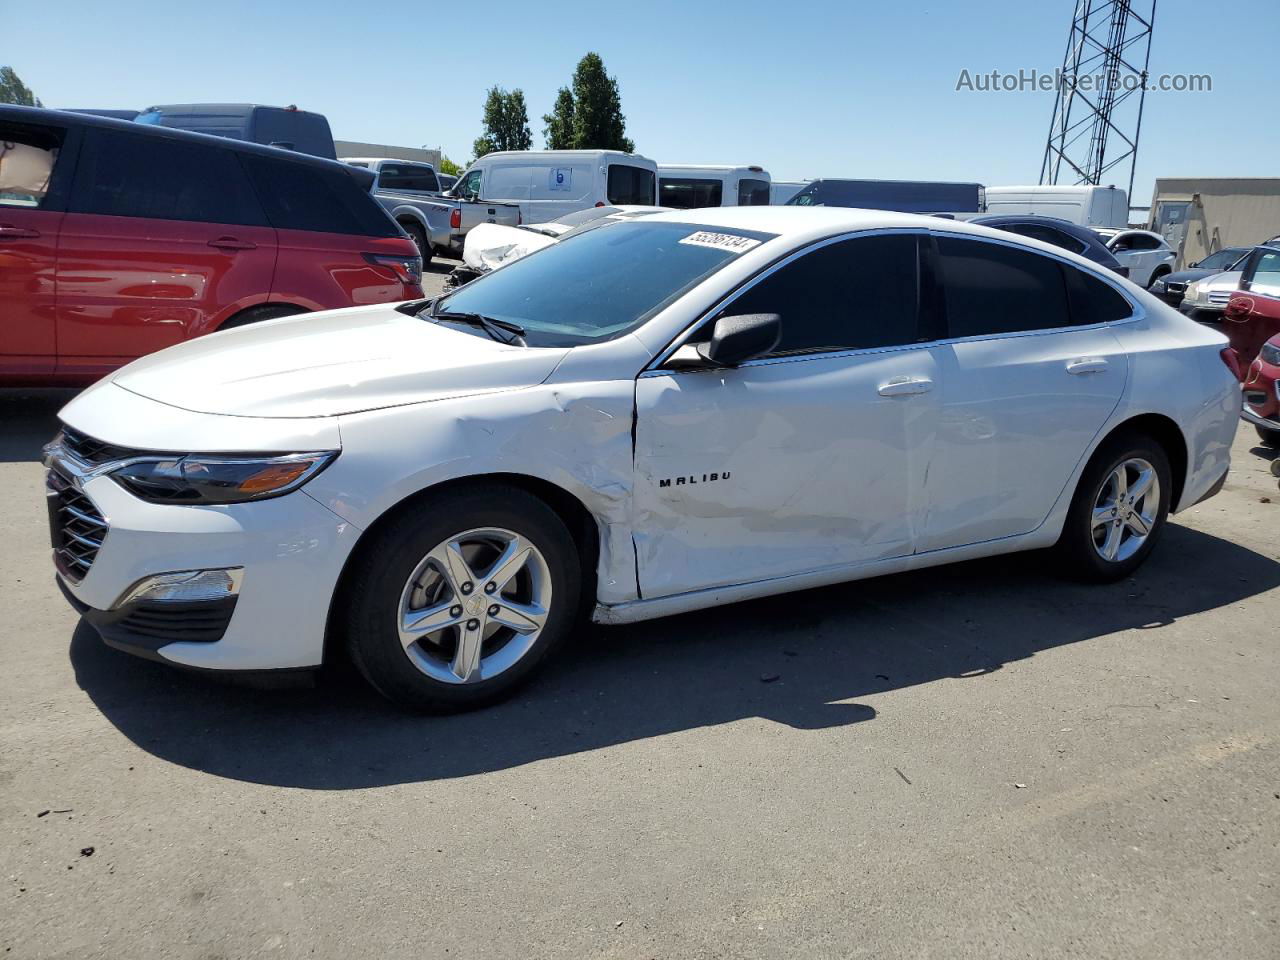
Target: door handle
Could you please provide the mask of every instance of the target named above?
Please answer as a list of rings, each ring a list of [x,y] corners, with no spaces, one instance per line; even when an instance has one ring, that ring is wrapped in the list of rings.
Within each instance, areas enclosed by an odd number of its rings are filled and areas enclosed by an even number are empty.
[[[923,394],[933,390],[933,380],[923,377],[898,377],[879,385],[878,390],[879,395],[886,397],[897,397]]]
[[[250,250],[258,248],[255,243],[229,236],[224,236],[209,241],[207,246],[225,250]]]
[[[0,224],[0,239],[32,239],[40,237],[39,231],[32,229],[20,227],[9,224]]]
[[[1066,362],[1066,371],[1072,375],[1084,375],[1105,372],[1108,368],[1108,362],[1102,358],[1078,358]]]

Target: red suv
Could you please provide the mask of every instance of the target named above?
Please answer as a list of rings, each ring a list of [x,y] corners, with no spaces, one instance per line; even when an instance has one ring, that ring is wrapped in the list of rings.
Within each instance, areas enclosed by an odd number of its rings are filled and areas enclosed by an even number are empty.
[[[215,330],[293,313],[421,297],[421,260],[414,245],[368,193],[369,172],[334,162],[264,146],[176,130],[48,110],[0,106],[0,385],[86,383],[139,356]]]

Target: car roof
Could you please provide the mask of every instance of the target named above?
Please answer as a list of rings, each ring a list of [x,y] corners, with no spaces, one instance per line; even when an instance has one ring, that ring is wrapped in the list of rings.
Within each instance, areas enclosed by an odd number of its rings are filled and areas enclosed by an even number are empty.
[[[340,163],[380,163],[405,164],[429,167],[434,170],[434,165],[428,161],[385,157],[373,157],[343,156],[337,158]]]
[[[338,161],[248,141],[156,125],[52,109],[12,105],[0,105],[0,121],[22,123],[101,128],[149,137],[204,144],[289,162],[306,164],[327,169],[339,169],[348,174],[360,170]]]

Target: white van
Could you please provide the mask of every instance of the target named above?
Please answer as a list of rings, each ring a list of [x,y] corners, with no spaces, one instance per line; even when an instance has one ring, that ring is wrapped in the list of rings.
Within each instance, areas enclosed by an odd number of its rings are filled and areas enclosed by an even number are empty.
[[[771,177],[761,166],[692,165],[658,164],[659,205],[680,209],[688,209],[704,207],[769,205]]]
[[[1037,215],[1059,218],[1085,227],[1127,227],[1129,208],[1126,192],[1113,186],[1080,185],[1066,186],[1039,185],[1035,186],[1003,186],[986,188],[986,213],[998,215]]]
[[[805,187],[809,185],[810,181],[772,181],[770,189],[770,205],[784,205]]]
[[[605,150],[567,150],[563,151],[515,151],[490,153],[477,160],[462,174],[452,192],[468,200],[497,201],[520,204],[523,223],[544,223],[585,208],[607,205],[657,205],[657,167],[653,161],[637,155]]]

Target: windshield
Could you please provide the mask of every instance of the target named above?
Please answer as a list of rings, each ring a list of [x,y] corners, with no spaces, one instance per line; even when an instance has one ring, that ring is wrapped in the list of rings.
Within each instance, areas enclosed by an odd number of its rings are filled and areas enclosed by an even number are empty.
[[[1204,258],[1199,264],[1199,268],[1212,270],[1223,271],[1231,268],[1250,251],[1246,249],[1227,248],[1216,252]]]
[[[638,327],[671,302],[742,253],[776,235],[683,223],[659,223],[644,221],[617,223],[608,229],[583,232],[485,275],[436,303],[435,312],[474,313],[521,325],[526,331],[526,340],[532,346],[571,346],[611,340]]]

